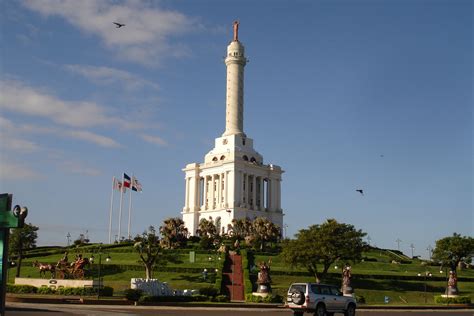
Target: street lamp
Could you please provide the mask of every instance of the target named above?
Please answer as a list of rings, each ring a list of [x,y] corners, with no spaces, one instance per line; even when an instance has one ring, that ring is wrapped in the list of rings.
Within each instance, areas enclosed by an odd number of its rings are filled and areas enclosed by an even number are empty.
[[[101,272],[101,268],[102,260],[101,262],[102,254],[102,242],[101,244],[100,242],[99,247],[96,253],[97,253],[99,257],[98,268],[98,288],[97,299],[101,298],[100,297],[100,291],[102,287]],[[90,262],[93,263],[95,259],[93,253],[90,258]],[[106,260],[108,263],[111,259],[110,255],[108,253],[107,255]]]
[[[424,298],[425,304],[427,303],[427,299],[426,295],[427,289],[427,277],[432,277],[432,273],[428,271],[426,271],[422,274],[423,273],[419,273],[417,274],[420,278],[423,274],[424,278]]]

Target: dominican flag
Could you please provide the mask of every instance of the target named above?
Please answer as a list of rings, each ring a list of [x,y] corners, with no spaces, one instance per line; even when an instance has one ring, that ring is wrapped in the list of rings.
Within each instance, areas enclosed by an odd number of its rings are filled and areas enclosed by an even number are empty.
[[[126,188],[131,188],[131,179],[125,172],[123,175],[123,187]]]
[[[135,191],[141,192],[142,191],[142,187],[141,183],[138,182],[137,177],[136,179],[133,175],[132,178],[131,188],[134,192]]]

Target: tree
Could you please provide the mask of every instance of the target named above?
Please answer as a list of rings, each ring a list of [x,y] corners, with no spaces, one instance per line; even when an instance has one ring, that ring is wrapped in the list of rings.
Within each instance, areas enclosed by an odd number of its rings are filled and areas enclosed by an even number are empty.
[[[330,267],[335,261],[342,260],[347,263],[352,262],[352,263],[359,262],[362,258],[362,252],[366,246],[362,239],[367,234],[360,230],[356,230],[353,225],[339,223],[334,219],[329,219],[321,225],[313,225],[306,229],[300,230],[296,235],[296,239],[292,240],[284,240],[282,246],[282,256],[285,262],[293,266],[301,266],[306,268],[315,278],[318,283],[327,276],[327,272]],[[321,274],[318,270],[318,266],[322,266]]]
[[[77,246],[81,246],[86,244],[89,243],[90,240],[86,237],[87,236],[81,233],[77,239],[73,241],[73,244]]]
[[[163,222],[163,226],[160,226],[160,233],[162,237],[161,241],[161,245],[165,248],[169,249],[173,249],[185,244],[188,235],[188,231],[184,224],[183,220],[179,218],[168,218]]]
[[[156,263],[161,250],[159,237],[157,236],[155,228],[151,226],[140,236],[136,236],[135,239],[134,247],[138,252],[141,260],[145,267],[146,279],[152,279],[152,274],[153,268]]]
[[[241,219],[233,219],[230,228],[232,232],[233,237],[239,240],[239,241],[250,235],[252,232],[252,222],[247,218],[243,218]]]
[[[460,234],[454,233],[453,236],[447,237],[441,239],[436,241],[436,245],[433,254],[433,260],[439,261],[446,265],[450,267],[452,271],[456,271],[457,266],[461,262],[470,263],[474,254],[474,238],[470,237],[462,236]]]
[[[257,245],[259,245],[260,250],[263,251],[265,246],[265,243],[270,242],[277,242],[281,234],[279,227],[272,222],[266,218],[262,217],[257,217],[252,223],[252,234]]]
[[[17,257],[18,261],[17,268],[16,277],[20,277],[20,272],[23,256],[23,251],[26,250],[36,248],[37,232],[40,229],[30,223],[29,224],[25,224],[23,228],[15,228],[10,230],[9,251],[11,255]]]

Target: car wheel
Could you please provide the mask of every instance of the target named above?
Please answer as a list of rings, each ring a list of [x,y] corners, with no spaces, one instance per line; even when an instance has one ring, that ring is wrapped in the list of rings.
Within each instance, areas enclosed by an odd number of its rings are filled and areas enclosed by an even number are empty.
[[[316,312],[313,314],[316,316],[326,316],[326,310],[324,305],[322,304],[318,304],[316,308]]]
[[[299,291],[296,291],[291,294],[291,295],[293,303],[299,305],[303,304],[305,300],[305,296],[303,292]]]
[[[350,304],[347,309],[344,313],[345,316],[355,316],[356,312],[356,309],[354,305],[352,304]]]

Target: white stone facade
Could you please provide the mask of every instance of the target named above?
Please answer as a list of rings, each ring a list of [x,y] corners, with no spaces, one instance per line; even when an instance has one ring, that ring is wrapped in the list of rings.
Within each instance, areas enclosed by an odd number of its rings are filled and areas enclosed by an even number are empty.
[[[281,228],[283,227],[283,212],[281,206],[281,176],[284,171],[279,166],[263,163],[263,157],[253,147],[253,140],[245,135],[243,128],[243,88],[244,68],[247,60],[244,53],[244,47],[237,39],[228,44],[225,62],[227,68],[226,123],[225,131],[221,137],[215,139],[215,147],[204,157],[204,163],[195,163],[189,164],[184,168],[186,192],[185,197],[185,203],[182,214],[186,226],[191,235],[195,235],[200,220],[212,218],[220,233],[226,233],[228,225],[234,219],[262,217],[266,217]]]

